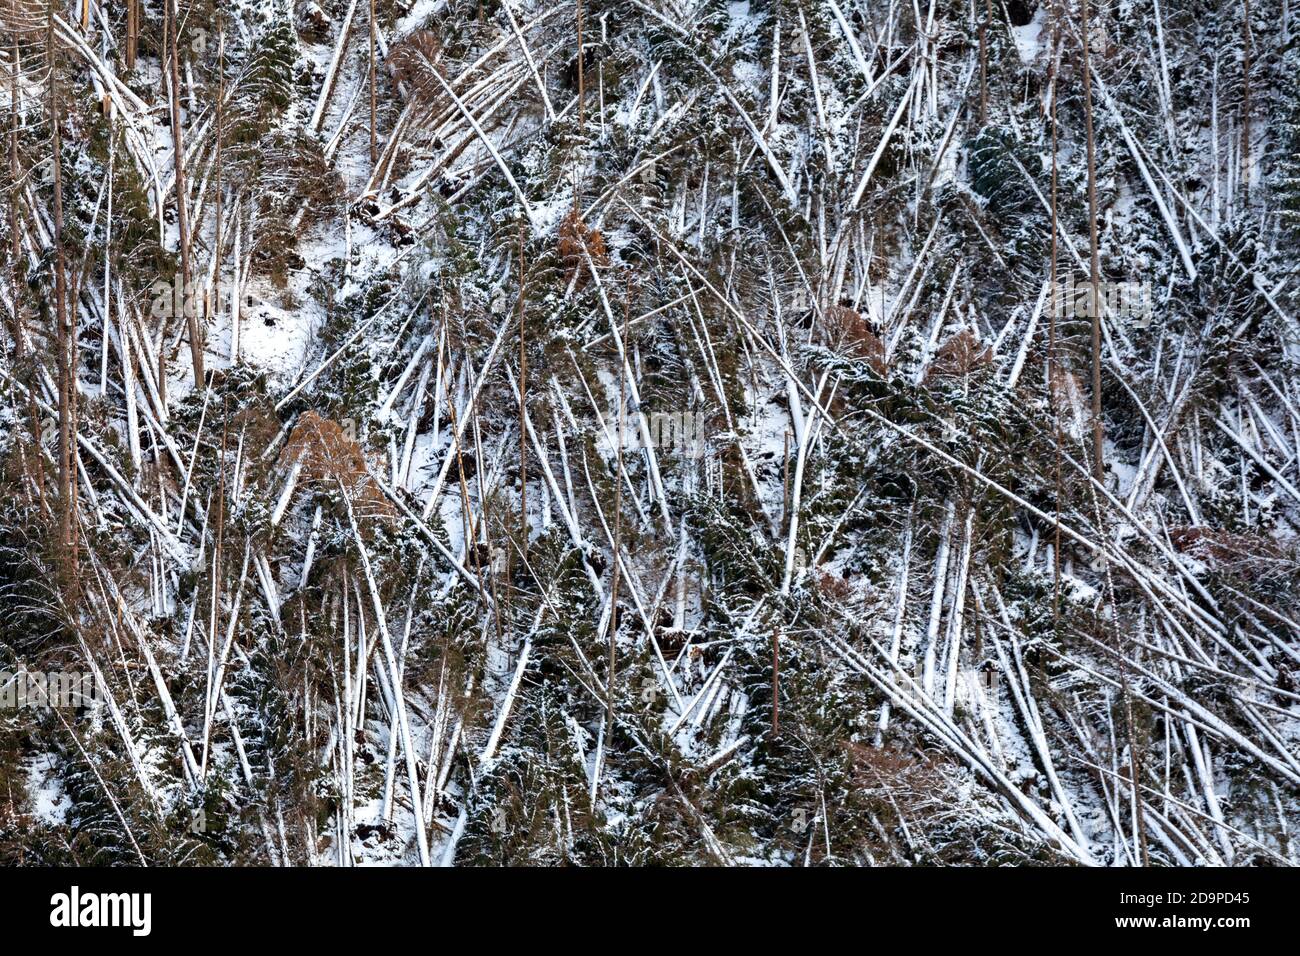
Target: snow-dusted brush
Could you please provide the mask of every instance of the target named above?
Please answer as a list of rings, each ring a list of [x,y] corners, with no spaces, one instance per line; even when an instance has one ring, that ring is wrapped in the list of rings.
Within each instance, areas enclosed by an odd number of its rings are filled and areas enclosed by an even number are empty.
[[[841,0],[310,0],[301,3],[0,0],[0,804],[0,862],[70,865],[1236,865],[1300,862],[1300,85],[1300,14],[1292,2]],[[92,693],[50,694],[74,674]]]

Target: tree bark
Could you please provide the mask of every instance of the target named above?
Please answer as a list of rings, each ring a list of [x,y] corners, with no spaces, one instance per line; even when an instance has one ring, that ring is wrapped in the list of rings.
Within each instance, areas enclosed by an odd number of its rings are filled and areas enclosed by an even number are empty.
[[[47,50],[50,58],[47,100],[53,163],[53,200],[55,271],[56,373],[57,377],[59,433],[58,454],[58,490],[60,541],[65,548],[71,548],[74,522],[72,487],[73,457],[73,390],[71,352],[74,345],[68,318],[66,263],[63,241],[61,134],[61,112],[53,31],[54,6],[50,4],[47,25]]]
[[[376,55],[377,33],[375,0],[370,0],[369,9],[369,51],[368,74],[369,96],[369,149],[372,175],[377,163],[377,146],[376,123],[377,98],[376,89]]]
[[[526,429],[527,365],[525,315],[525,303],[526,285],[524,251],[525,225],[521,219],[519,230],[519,341],[520,388],[519,417],[520,493],[520,548],[526,558],[529,538],[527,507]]]
[[[125,64],[128,72],[134,71],[137,50],[138,36],[138,0],[126,0],[126,31],[125,54]]]
[[[1089,0],[1081,0],[1082,33],[1082,74],[1084,94],[1087,165],[1090,260],[1090,293],[1089,310],[1091,321],[1092,397],[1092,470],[1097,481],[1104,486],[1105,476],[1103,456],[1104,446],[1104,428],[1102,420],[1101,377],[1101,316],[1100,271],[1097,213],[1095,138],[1091,88]]]
[[[578,128],[580,135],[585,128],[585,100],[583,34],[583,9],[582,0],[577,0],[576,16],[577,20],[577,68],[578,90]]]
[[[11,98],[11,122],[9,150],[10,184],[8,210],[11,245],[11,278],[13,302],[11,331],[17,362],[22,366],[26,365],[25,331],[21,307],[21,248],[18,213],[20,169],[18,155],[18,81],[20,57],[16,37],[11,48],[10,94]],[[34,373],[29,380],[28,407],[31,441],[36,452],[33,456],[35,474],[34,479],[41,511],[45,513],[48,509],[45,492],[45,475],[41,450],[42,440],[40,419],[35,397],[37,391],[29,384],[35,381]]]
[[[1251,27],[1251,13],[1250,0],[1243,0],[1244,11],[1243,20],[1243,86],[1241,148],[1241,173],[1242,205],[1247,206],[1249,202],[1251,147],[1251,81],[1253,34]]]
[[[180,253],[182,265],[182,307],[186,314],[190,343],[195,389],[204,388],[203,343],[196,310],[190,307],[191,284],[190,233],[188,217],[183,136],[179,90],[178,48],[176,19],[171,0],[164,0],[167,39],[169,47],[169,79],[172,127],[174,148],[175,187],[177,206]],[[159,387],[165,401],[166,344],[160,352],[160,376]]]

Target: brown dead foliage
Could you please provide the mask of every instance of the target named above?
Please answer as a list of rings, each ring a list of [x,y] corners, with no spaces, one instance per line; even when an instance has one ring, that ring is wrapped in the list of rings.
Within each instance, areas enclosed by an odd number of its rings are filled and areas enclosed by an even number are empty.
[[[882,801],[901,816],[921,818],[946,806],[951,798],[951,786],[945,770],[948,766],[930,755],[917,751],[906,751],[886,746],[880,747],[851,743],[847,745],[853,769],[855,784],[863,795],[873,802]]]
[[[971,330],[965,329],[952,336],[940,346],[927,369],[924,381],[928,382],[933,378],[944,377],[953,378],[966,377],[976,370],[992,364],[992,349],[982,345]]]
[[[259,234],[253,258],[260,273],[269,276],[277,288],[285,288],[290,273],[306,266],[297,245],[305,232],[325,222],[341,210],[342,179],[325,159],[317,141],[299,131],[276,130],[254,141],[238,144],[232,149],[231,158],[236,171],[231,175],[265,184],[256,194]]]
[[[931,757],[915,752],[907,752],[891,747],[878,747],[859,744],[850,744],[849,749],[855,770],[864,776],[863,782],[869,786],[885,782],[896,782],[908,780],[914,783],[924,782],[929,787],[939,775],[939,771]]]
[[[278,436],[282,427],[279,419],[267,405],[261,402],[249,402],[231,413],[229,420],[230,449],[233,451],[237,437],[242,435],[246,449],[266,449]]]
[[[864,361],[878,374],[883,376],[887,372],[886,356],[883,342],[872,330],[866,319],[857,311],[849,307],[836,305],[824,310],[823,321],[826,337],[832,348],[846,352]]]
[[[0,29],[12,39],[24,42],[38,42],[44,38],[46,13],[45,4],[37,0],[0,0]],[[5,43],[7,54],[9,45]]]
[[[441,40],[433,30],[418,30],[391,47],[387,60],[387,66],[394,80],[403,86],[413,96],[423,102],[429,102],[445,94],[441,85],[434,76],[434,72],[445,79],[447,74],[440,62],[442,47]]]
[[[589,229],[576,210],[571,210],[560,225],[557,251],[566,269],[566,283],[572,281],[577,275],[579,287],[589,280],[590,273],[587,268],[584,250],[596,267],[607,266],[609,259],[605,242],[599,230]]]
[[[816,579],[818,587],[826,597],[840,603],[848,602],[854,595],[854,590],[851,584],[837,573],[818,570]]]
[[[1281,560],[1285,555],[1275,542],[1261,535],[1234,533],[1203,527],[1186,526],[1170,529],[1170,539],[1179,551],[1197,558],[1220,564],[1234,564],[1242,562]]]
[[[300,480],[327,491],[343,489],[358,517],[373,517],[392,518],[395,510],[369,473],[363,451],[359,443],[347,434],[342,425],[313,411],[308,411],[299,418],[286,445],[283,460],[288,463],[301,462],[302,470]]]

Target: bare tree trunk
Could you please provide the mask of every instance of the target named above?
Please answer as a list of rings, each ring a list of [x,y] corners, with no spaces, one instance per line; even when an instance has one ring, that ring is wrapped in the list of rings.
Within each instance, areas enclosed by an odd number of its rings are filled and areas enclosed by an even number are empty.
[[[982,129],[986,122],[988,100],[987,93],[987,61],[986,28],[990,14],[986,3],[986,11],[978,26],[978,50],[980,74],[980,96],[979,125]]]
[[[52,2],[48,8],[47,31],[47,51],[50,58],[47,103],[51,129],[53,165],[53,202],[55,266],[56,372],[57,376],[59,433],[58,458],[58,487],[60,542],[63,547],[71,547],[74,521],[72,492],[73,444],[72,392],[76,385],[71,379],[72,374],[71,351],[74,346],[70,332],[67,301],[66,264],[63,242],[62,172],[61,151],[61,112],[53,30],[54,11]]]
[[[377,162],[377,146],[376,123],[377,98],[376,89],[376,60],[377,32],[375,0],[370,0],[369,11],[369,54],[368,73],[369,95],[369,146],[372,175]]]
[[[1087,163],[1090,258],[1090,296],[1092,379],[1092,465],[1094,477],[1103,485],[1105,478],[1103,457],[1104,445],[1104,428],[1102,420],[1101,379],[1101,311],[1099,251],[1097,211],[1095,139],[1091,90],[1089,0],[1081,0],[1082,34],[1082,71],[1083,77]]]
[[[771,730],[774,738],[779,734],[779,704],[780,682],[779,659],[779,644],[780,636],[779,629],[774,629],[772,633],[771,647],[772,655],[772,703]]]
[[[134,71],[138,41],[138,0],[126,0],[126,27],[125,60],[126,68],[128,72]]]
[[[525,225],[521,219],[519,234],[519,363],[520,369],[519,386],[520,390],[519,415],[520,495],[520,548],[526,558],[529,538],[527,503],[526,420],[526,406],[528,379],[526,344],[525,311],[526,280],[524,254]]]
[[[194,309],[188,307],[191,287],[190,234],[188,216],[183,137],[179,91],[178,48],[176,19],[171,0],[164,0],[167,40],[169,47],[169,77],[171,112],[174,148],[175,186],[177,205],[180,251],[182,266],[182,298],[188,327],[195,388],[201,390],[204,386],[203,345],[198,319]],[[160,391],[165,389],[166,348],[164,343],[160,356]]]
[[[791,431],[787,428],[784,433],[783,446],[783,503],[781,519],[782,526],[785,527],[789,517],[790,503],[790,445]]]
[[[613,573],[610,602],[608,664],[606,694],[606,747],[613,733],[615,709],[615,677],[617,660],[618,598],[620,585],[622,496],[624,476],[624,442],[626,418],[628,362],[620,362],[619,410],[617,432],[617,473],[615,479],[615,523],[613,545]],[[622,341],[625,352],[629,349],[628,334],[630,311],[630,293],[625,299],[625,304]]]
[[[583,31],[583,9],[582,0],[577,0],[576,14],[577,22],[577,66],[578,88],[578,128],[580,134],[585,130],[585,101]]]
[[[213,248],[215,292],[219,308],[222,298],[223,234],[224,193],[223,178],[223,144],[225,84],[224,79],[225,55],[224,16],[219,15],[218,60],[218,89],[215,113],[215,231]]]
[[[1103,457],[1104,441],[1101,395],[1101,313],[1099,250],[1097,215],[1095,143],[1091,90],[1090,51],[1091,37],[1088,0],[1081,0],[1082,36],[1082,62],[1087,150],[1090,253],[1090,293],[1093,439],[1092,469],[1097,483],[1104,486],[1105,478]],[[1125,712],[1132,789],[1135,802],[1141,776],[1137,734],[1133,716],[1131,689],[1128,676],[1129,658],[1123,653],[1117,618],[1112,618],[1109,628],[1120,664],[1121,691]],[[1134,814],[1142,865],[1149,865],[1142,812],[1138,809]],[[1110,585],[1109,570],[1105,570],[1108,594],[1113,614],[1115,607],[1113,591]],[[1095,508],[1098,500],[1098,490],[1093,488],[1092,495]],[[1099,508],[1097,514],[1099,528],[1102,520]]]
[[[218,465],[218,486],[216,498],[215,540],[212,567],[209,654],[212,654],[216,646],[221,609],[223,582],[224,533],[226,489],[226,459],[229,430],[229,395],[223,397],[222,414],[222,432],[220,454]]]
[[[18,154],[18,81],[20,57],[16,36],[11,51],[10,95],[11,99],[11,123],[9,149],[10,184],[8,210],[11,246],[10,264],[13,308],[11,319],[11,333],[14,343],[15,357],[20,365],[26,366],[25,328],[22,317],[21,302],[22,273],[20,268],[21,248],[18,213],[20,168]],[[35,475],[28,474],[35,481],[41,512],[49,512],[46,498],[43,458],[40,451],[42,442],[40,419],[35,397],[37,391],[29,386],[27,393],[30,435],[35,453],[32,457]]]
[[[1058,191],[1059,187],[1058,142],[1058,99],[1060,40],[1059,31],[1053,40],[1054,55],[1050,111],[1052,156],[1051,165],[1051,246],[1050,260],[1051,306],[1047,363],[1048,397],[1053,421],[1055,486],[1053,563],[1053,628],[1059,628],[1061,585],[1061,514],[1063,494],[1060,415],[1057,387],[1057,329],[1058,313],[1063,311],[1064,299],[1059,286],[1059,240]]]
[[[1243,24],[1243,87],[1241,149],[1241,170],[1240,174],[1242,201],[1243,208],[1248,205],[1249,199],[1251,151],[1251,81],[1253,34],[1251,27],[1251,13],[1250,0],[1243,0],[1244,11]]]

